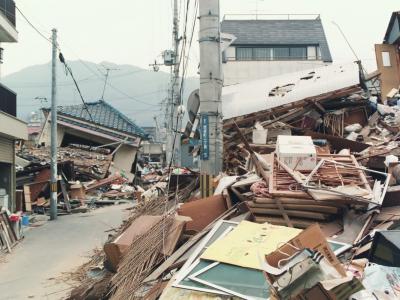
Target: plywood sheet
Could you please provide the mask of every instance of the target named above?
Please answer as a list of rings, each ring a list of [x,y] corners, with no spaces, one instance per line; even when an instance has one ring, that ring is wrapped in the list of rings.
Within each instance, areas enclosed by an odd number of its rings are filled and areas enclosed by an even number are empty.
[[[235,265],[247,268],[257,269],[261,270],[259,259],[259,255],[268,254],[274,251],[283,243],[293,238],[299,234],[301,230],[282,226],[278,226],[267,224],[258,224],[246,221],[243,221],[230,233],[224,238],[213,243],[204,253],[201,258]]]

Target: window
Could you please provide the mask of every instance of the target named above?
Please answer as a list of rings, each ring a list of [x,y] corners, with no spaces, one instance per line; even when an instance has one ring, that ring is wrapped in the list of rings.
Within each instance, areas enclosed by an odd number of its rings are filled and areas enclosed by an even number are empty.
[[[253,56],[255,60],[271,60],[272,58],[272,48],[253,48]]]
[[[274,47],[273,56],[274,60],[279,59],[288,59],[290,55],[290,48],[284,47],[276,47],[275,49]]]
[[[237,55],[237,60],[252,60],[253,58],[253,53],[252,55],[253,49],[251,48],[237,48],[236,57]]]
[[[236,60],[243,61],[248,61],[252,60],[256,61],[283,60],[314,60],[321,59],[320,50],[319,46],[312,45],[308,46],[280,46],[252,47],[236,47]]]
[[[293,59],[297,59],[306,60],[307,58],[307,48],[305,47],[291,47],[290,50],[290,58]]]
[[[382,56],[383,66],[386,67],[391,67],[392,65],[391,66],[390,53],[388,52],[382,52]]]

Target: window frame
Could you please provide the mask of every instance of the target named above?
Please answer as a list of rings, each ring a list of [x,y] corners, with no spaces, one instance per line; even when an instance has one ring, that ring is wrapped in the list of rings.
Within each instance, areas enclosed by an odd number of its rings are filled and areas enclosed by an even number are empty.
[[[282,45],[276,44],[269,44],[265,45],[235,45],[235,60],[238,61],[291,61],[295,60],[308,61],[315,61],[322,60],[321,49],[319,44],[301,44],[297,45],[283,44]],[[289,51],[289,57],[280,57],[276,58],[274,55],[274,48],[287,48]],[[261,58],[257,58],[255,54],[256,49],[260,49],[261,48],[266,49],[270,49],[270,56],[266,59]],[[239,49],[251,49],[251,59],[240,59],[238,55]],[[295,48],[301,48],[305,50],[305,57],[291,57],[291,50]],[[315,47],[316,53],[316,59],[309,59],[308,47]]]

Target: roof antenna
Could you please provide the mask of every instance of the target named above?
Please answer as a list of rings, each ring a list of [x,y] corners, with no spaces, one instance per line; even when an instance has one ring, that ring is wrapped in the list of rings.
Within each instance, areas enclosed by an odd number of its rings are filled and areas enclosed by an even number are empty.
[[[265,1],[263,0],[255,0],[256,2],[256,20],[258,20],[258,16],[259,6],[258,8],[259,1]]]
[[[104,97],[109,77],[109,73],[112,71],[117,71],[121,69],[116,68],[112,68],[103,66],[103,67],[106,71],[104,85],[102,95],[100,100],[103,101],[104,101]]]
[[[368,89],[365,83],[365,74],[367,74],[368,73],[362,64],[362,63],[354,49],[351,45],[349,41],[339,25],[336,22],[332,21],[332,22],[339,30],[341,34],[345,40],[347,44],[353,53],[354,57],[355,55],[357,66],[358,64],[359,72],[360,80],[361,80],[364,90],[368,90]]]
[[[353,53],[353,54],[358,62],[359,60],[360,62],[359,56],[358,58],[357,54],[354,49],[351,45],[349,41],[339,25],[334,21],[331,22],[339,29],[339,30],[342,36]]]

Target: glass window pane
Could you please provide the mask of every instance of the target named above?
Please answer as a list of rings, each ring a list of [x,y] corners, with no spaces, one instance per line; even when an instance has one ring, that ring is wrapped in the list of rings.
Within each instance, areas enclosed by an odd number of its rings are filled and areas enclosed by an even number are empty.
[[[237,60],[250,60],[252,59],[252,55],[253,49],[251,48],[237,48]]]
[[[305,47],[293,47],[291,48],[290,49],[290,58],[293,59],[307,59],[307,48]]]
[[[382,56],[383,66],[386,67],[391,67],[391,63],[390,54],[389,52],[382,52]]]
[[[319,60],[322,59],[321,50],[319,46],[317,47],[318,57]]]
[[[307,49],[307,54],[308,60],[316,60],[318,59],[317,52],[317,47],[315,46],[308,46]]]
[[[271,48],[255,48],[253,49],[254,59],[257,60],[270,60],[271,58]]]
[[[215,266],[203,272],[202,272],[194,277],[202,282],[204,284],[210,284],[213,286],[222,288],[227,291],[239,296],[239,295],[251,297],[257,299],[268,299],[270,295],[269,289],[270,287],[262,271],[231,265],[220,263]]]
[[[276,59],[289,59],[289,52],[290,54],[289,48],[285,47],[277,47],[273,49],[273,58]]]

